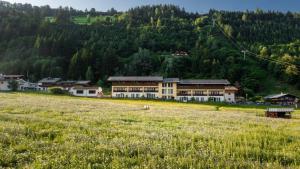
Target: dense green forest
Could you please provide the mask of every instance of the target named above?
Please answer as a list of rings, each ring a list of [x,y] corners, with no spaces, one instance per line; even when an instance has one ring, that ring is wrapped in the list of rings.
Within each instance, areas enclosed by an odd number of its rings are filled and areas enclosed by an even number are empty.
[[[0,0],[0,72],[10,74],[24,74],[32,81],[36,81],[44,77],[61,77],[65,79],[88,79],[106,85],[106,78],[111,75],[162,75],[166,77],[195,78],[225,78],[241,88],[242,96],[246,93],[251,96],[270,93],[276,90],[289,90],[300,91],[300,13],[294,13],[266,12],[261,10],[242,12],[219,11],[213,10],[206,14],[190,13],[176,6],[168,5],[144,6],[133,8],[125,12],[119,12],[113,9],[106,12],[99,12],[94,9],[82,11],[71,8],[63,8],[53,9],[48,6],[37,7],[26,4],[11,4]],[[179,51],[189,55],[173,55]],[[245,57],[241,50],[247,51]]]

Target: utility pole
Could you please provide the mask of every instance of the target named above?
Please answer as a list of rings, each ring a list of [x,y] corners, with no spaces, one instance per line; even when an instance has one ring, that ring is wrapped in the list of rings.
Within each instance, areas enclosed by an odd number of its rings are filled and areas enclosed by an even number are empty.
[[[240,51],[244,54],[244,60],[246,60],[246,53],[249,51],[245,50]]]

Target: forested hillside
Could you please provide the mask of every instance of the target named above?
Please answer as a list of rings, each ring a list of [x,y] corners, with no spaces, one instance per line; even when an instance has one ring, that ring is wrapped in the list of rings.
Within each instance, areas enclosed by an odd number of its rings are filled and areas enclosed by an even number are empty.
[[[162,75],[168,77],[195,78],[227,78],[234,84],[241,87],[242,94],[248,93],[251,97],[257,93],[269,93],[275,90],[290,89],[290,86],[299,91],[300,83],[300,13],[287,13],[256,11],[240,12],[218,11],[212,10],[206,14],[189,13],[178,7],[169,5],[149,6],[136,7],[125,12],[119,12],[113,9],[106,12],[99,12],[94,9],[83,11],[67,8],[52,9],[48,6],[34,7],[30,5],[12,4],[0,1],[0,72],[4,73],[21,74],[27,75],[32,82],[44,77],[62,77],[66,79],[87,79],[105,84],[107,76],[114,75]],[[172,55],[177,52],[188,53],[188,56]],[[242,50],[247,51],[245,59]]]

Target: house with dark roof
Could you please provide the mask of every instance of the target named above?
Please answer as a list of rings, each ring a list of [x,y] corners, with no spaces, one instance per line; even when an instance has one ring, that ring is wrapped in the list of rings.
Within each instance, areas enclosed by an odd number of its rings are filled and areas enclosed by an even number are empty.
[[[279,94],[275,94],[264,97],[265,101],[272,104],[276,105],[280,105],[285,106],[295,105],[299,102],[299,98],[296,96],[291,94],[285,93],[281,93]]]
[[[239,90],[233,86],[230,86],[230,82],[225,79],[184,79],[180,80],[179,78],[164,78],[160,76],[113,76],[108,78],[108,81],[112,83],[112,97],[117,98],[138,98],[161,99],[170,99],[187,102],[188,101],[195,101],[204,102],[208,101],[223,102],[235,102],[235,93]]]
[[[10,85],[9,85],[11,81],[16,81],[18,84],[20,88],[21,83],[20,85],[20,82],[25,81],[21,78],[23,78],[23,75],[8,75],[0,74],[0,91],[9,91],[11,90]]]

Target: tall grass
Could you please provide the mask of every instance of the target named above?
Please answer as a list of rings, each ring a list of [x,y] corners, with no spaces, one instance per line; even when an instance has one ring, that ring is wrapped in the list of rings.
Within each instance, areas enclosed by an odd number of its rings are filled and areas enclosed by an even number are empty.
[[[300,125],[299,112],[294,114],[294,119],[287,120],[281,119],[271,119],[256,115],[264,113],[262,109],[229,108],[221,107],[217,112],[215,106],[205,105],[173,103],[169,102],[91,99],[62,96],[42,95],[19,93],[14,94],[0,93],[0,167],[15,168],[300,168]],[[144,110],[142,105],[150,105],[150,110]]]

